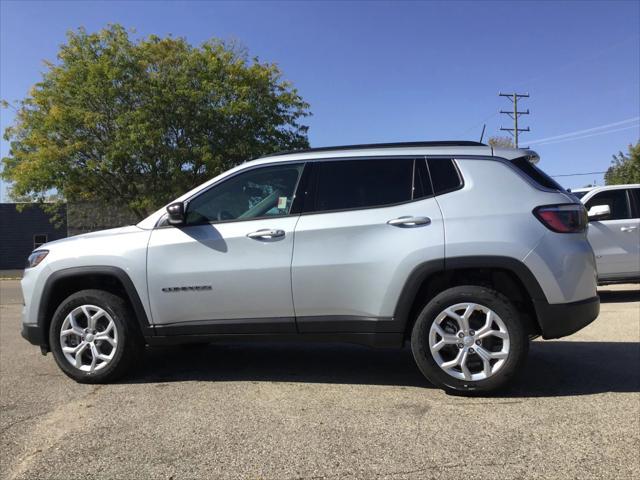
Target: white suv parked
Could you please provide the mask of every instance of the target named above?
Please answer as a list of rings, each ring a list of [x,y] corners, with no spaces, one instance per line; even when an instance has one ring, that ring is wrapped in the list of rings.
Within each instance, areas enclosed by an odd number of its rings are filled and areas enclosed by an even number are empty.
[[[640,184],[631,184],[575,189],[571,192],[583,202],[587,208],[590,223],[588,231],[588,238],[595,252],[599,283],[640,282]]]
[[[535,166],[537,155],[530,150],[496,149],[474,142],[425,142],[326,148],[276,155],[245,163],[192,190],[134,226],[83,235],[45,244],[32,253],[22,283],[24,295],[23,336],[46,352],[51,351],[63,372],[80,382],[112,382],[132,365],[145,346],[177,343],[274,339],[350,342],[374,346],[401,347],[409,341],[419,369],[435,385],[458,392],[489,391],[504,386],[523,366],[531,337],[556,338],[573,333],[593,321],[599,313],[594,256],[586,237],[587,216],[583,205]]]

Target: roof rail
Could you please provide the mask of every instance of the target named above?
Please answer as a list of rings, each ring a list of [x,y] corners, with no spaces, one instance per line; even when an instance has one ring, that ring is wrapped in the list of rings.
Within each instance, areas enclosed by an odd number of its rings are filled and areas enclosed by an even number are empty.
[[[466,146],[486,146],[486,144],[473,141],[420,141],[416,142],[379,143],[373,144],[363,144],[336,146],[322,147],[294,150],[278,152],[264,156],[269,157],[297,153],[320,152],[327,151],[352,150],[386,148],[403,147],[443,147]]]

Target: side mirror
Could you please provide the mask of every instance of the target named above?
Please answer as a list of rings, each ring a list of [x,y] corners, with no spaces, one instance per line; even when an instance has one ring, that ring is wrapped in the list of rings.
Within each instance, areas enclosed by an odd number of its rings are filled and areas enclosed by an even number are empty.
[[[595,205],[590,208],[588,212],[588,216],[589,220],[598,220],[603,219],[611,215],[610,205]]]
[[[179,226],[184,225],[185,221],[185,214],[184,203],[180,202],[175,202],[166,207],[168,214],[167,220],[169,224],[175,226]]]

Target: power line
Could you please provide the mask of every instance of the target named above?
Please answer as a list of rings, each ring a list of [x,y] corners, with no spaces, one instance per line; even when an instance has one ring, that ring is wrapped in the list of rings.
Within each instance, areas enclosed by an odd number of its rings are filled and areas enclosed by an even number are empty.
[[[606,174],[606,171],[598,171],[600,172],[594,172],[578,173],[564,174],[552,175],[550,176],[554,178],[559,177],[581,176],[590,175],[602,174]]]
[[[470,131],[481,125],[486,123],[489,119],[499,114],[499,112],[494,112],[482,120],[481,120],[465,130],[459,136],[463,137]]]
[[[528,98],[530,94],[507,93],[499,93],[499,96],[507,97],[512,101],[513,107],[513,111],[508,111],[500,110],[500,114],[505,114],[512,118],[514,122],[514,128],[506,128],[500,127],[500,131],[508,131],[514,138],[515,147],[518,148],[519,144],[519,132],[528,132],[530,131],[529,127],[523,128],[518,128],[518,120],[520,115],[527,115],[530,113],[528,109],[525,111],[518,111],[518,98]]]
[[[575,140],[579,140],[596,136],[608,134],[626,130],[633,129],[640,129],[640,124],[639,124],[604,131],[591,133],[589,134],[578,136],[557,140],[541,143],[537,143],[537,146],[543,146],[556,144]]]
[[[620,121],[602,125],[595,127],[554,136],[535,140],[527,142],[531,144],[536,144],[558,139],[564,138],[587,133],[621,125],[628,123],[635,122],[640,120],[640,116],[635,117]]]

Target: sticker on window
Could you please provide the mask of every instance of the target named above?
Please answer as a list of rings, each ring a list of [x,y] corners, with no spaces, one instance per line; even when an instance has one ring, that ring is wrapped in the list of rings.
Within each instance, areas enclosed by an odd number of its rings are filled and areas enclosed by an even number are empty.
[[[286,196],[282,196],[278,198],[278,201],[277,208],[283,210],[287,208],[287,198]]]

